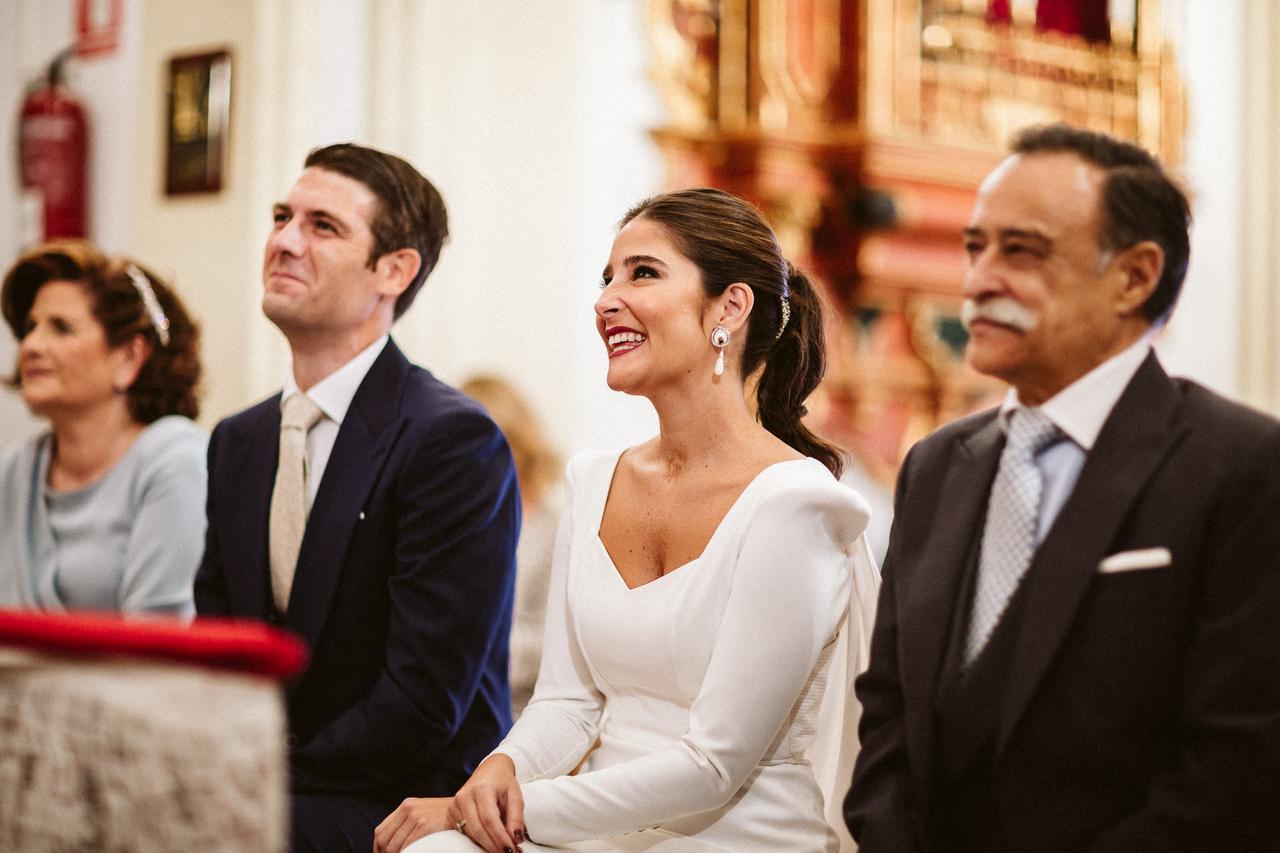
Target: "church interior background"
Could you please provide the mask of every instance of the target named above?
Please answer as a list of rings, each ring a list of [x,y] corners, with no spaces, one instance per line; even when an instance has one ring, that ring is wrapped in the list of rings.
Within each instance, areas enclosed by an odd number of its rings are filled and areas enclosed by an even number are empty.
[[[170,275],[204,327],[206,425],[272,392],[287,366],[284,344],[258,311],[260,257],[272,203],[293,182],[307,149],[352,139],[402,153],[440,186],[450,210],[452,238],[422,297],[393,332],[410,355],[450,382],[484,371],[506,376],[527,394],[563,451],[641,441],[657,428],[645,403],[609,393],[590,309],[616,221],[630,204],[665,187],[715,185],[751,198],[765,211],[792,259],[819,279],[829,306],[830,374],[809,407],[816,426],[853,450],[871,477],[888,484],[906,448],[937,424],[992,401],[1002,389],[965,368],[958,293],[964,259],[959,237],[978,183],[999,158],[1010,133],[1028,123],[1063,120],[1137,140],[1172,166],[1191,191],[1196,219],[1190,275],[1179,309],[1157,343],[1166,367],[1275,414],[1280,410],[1280,177],[1273,139],[1280,137],[1280,12],[1270,0],[563,0],[463,4],[437,0],[4,0],[0,9],[0,137],[13,146],[24,89],[71,40],[84,7],[109,7],[117,26],[112,49],[72,60],[68,82],[89,115],[89,236],[108,250],[134,255]],[[218,191],[168,196],[164,180],[167,69],[172,59],[214,51],[230,55],[231,91],[223,182]],[[6,266],[37,234],[12,156],[0,156],[0,253]],[[37,429],[13,393],[0,394],[0,444]],[[13,341],[0,340],[0,364],[12,363]]]

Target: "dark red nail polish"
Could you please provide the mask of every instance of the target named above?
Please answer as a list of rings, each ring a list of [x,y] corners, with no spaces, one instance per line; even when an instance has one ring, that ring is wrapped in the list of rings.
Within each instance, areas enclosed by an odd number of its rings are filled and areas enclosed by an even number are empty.
[[[516,829],[513,834],[517,844],[521,843],[525,840],[524,838],[523,829]]]

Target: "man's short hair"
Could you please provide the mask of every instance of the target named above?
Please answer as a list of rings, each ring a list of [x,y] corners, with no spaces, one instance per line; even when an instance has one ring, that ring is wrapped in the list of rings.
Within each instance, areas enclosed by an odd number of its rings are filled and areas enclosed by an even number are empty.
[[[1183,190],[1170,178],[1156,158],[1138,146],[1106,135],[1059,123],[1026,128],[1013,139],[1011,149],[1014,154],[1073,153],[1106,172],[1102,195],[1100,247],[1103,251],[1127,249],[1146,239],[1157,243],[1164,251],[1164,268],[1156,288],[1140,310],[1153,323],[1162,322],[1171,314],[1186,273],[1190,251],[1188,230],[1191,220],[1189,202]]]
[[[398,319],[410,306],[437,261],[443,244],[448,235],[447,212],[442,198],[434,185],[405,160],[386,152],[352,143],[341,143],[315,149],[306,156],[305,167],[318,167],[356,180],[368,187],[380,201],[370,223],[373,244],[368,262],[370,269],[385,254],[404,248],[416,249],[421,258],[421,267],[409,286],[397,299],[393,316]]]

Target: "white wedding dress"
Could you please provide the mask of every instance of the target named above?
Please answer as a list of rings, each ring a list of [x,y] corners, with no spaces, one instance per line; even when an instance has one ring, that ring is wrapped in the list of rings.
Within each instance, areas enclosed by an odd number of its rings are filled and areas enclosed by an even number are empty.
[[[824,853],[853,849],[838,815],[856,751],[857,706],[852,694],[852,676],[865,666],[879,577],[862,535],[869,517],[865,502],[811,458],[777,463],[760,472],[735,502],[698,558],[641,587],[627,588],[597,534],[619,452],[575,456],[568,469],[567,501],[556,546],[542,663],[533,699],[497,751],[513,758],[525,803],[526,851],[776,851]],[[422,838],[407,849],[412,853],[477,850],[459,833],[451,831]],[[592,750],[576,775],[568,775]]]

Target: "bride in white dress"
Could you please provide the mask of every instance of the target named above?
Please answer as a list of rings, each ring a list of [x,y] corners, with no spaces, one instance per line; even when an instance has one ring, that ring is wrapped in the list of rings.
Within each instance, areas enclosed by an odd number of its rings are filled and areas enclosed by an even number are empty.
[[[374,851],[429,853],[445,851],[780,851],[821,853],[851,848],[838,810],[857,746],[852,677],[865,663],[878,577],[863,538],[868,516],[865,501],[835,480],[841,457],[802,425],[803,402],[823,375],[821,304],[810,283],[783,258],[774,235],[753,207],[726,193],[702,188],[657,196],[628,211],[614,244],[595,309],[612,389],[648,397],[660,417],[660,435],[626,451],[581,453],[569,463],[565,509],[557,541],[541,670],[532,700],[509,734],[453,798],[408,799],[376,829]],[[747,377],[754,381],[754,401],[744,394]]]

